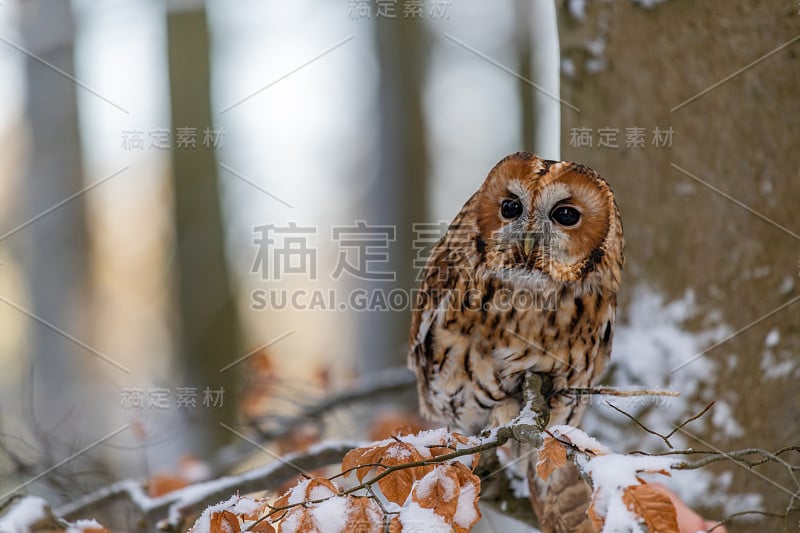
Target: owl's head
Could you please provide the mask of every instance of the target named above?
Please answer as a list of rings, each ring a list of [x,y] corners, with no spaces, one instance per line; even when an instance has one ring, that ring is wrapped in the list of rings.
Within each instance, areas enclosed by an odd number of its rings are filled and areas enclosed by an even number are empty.
[[[484,184],[469,201],[485,246],[485,266],[492,273],[506,277],[539,277],[543,274],[556,281],[567,282],[602,277],[616,288],[619,283],[623,249],[622,225],[612,191],[607,182],[591,169],[575,163],[543,160],[528,153],[521,152],[506,157],[491,170]]]

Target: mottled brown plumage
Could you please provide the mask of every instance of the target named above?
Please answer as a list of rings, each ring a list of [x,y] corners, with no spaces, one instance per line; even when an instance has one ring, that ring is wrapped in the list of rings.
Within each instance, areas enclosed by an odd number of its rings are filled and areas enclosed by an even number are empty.
[[[527,371],[550,375],[556,392],[550,399],[550,424],[577,424],[584,410],[576,398],[563,392],[564,388],[596,385],[609,359],[623,256],[622,226],[613,194],[607,183],[591,169],[575,163],[546,161],[527,153],[516,153],[500,161],[490,172],[485,182],[462,208],[430,256],[412,321],[409,367],[417,373],[421,410],[427,417],[475,433],[487,426],[506,423],[520,411],[521,384]]]

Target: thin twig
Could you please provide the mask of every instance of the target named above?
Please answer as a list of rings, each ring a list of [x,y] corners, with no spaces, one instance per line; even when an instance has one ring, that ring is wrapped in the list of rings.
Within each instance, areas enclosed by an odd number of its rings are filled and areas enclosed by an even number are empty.
[[[668,439],[671,437],[678,431],[684,427],[689,423],[701,417],[716,403],[713,401],[706,406],[703,410],[684,421],[669,433],[665,435],[649,428],[635,417],[623,410],[617,407],[608,401],[604,402],[616,411],[624,415],[641,428],[648,433],[661,438],[670,449],[674,448]]]

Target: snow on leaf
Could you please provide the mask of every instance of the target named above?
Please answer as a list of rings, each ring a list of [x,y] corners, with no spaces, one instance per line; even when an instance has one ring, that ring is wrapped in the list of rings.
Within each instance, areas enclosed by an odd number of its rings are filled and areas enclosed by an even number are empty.
[[[462,463],[454,463],[453,465],[457,470],[457,475],[460,486],[459,496],[453,526],[456,533],[468,533],[472,528],[481,518],[481,514],[478,504],[480,492],[480,478],[472,473],[472,471]]]
[[[625,487],[622,498],[626,506],[644,521],[649,531],[656,531],[660,533],[679,533],[677,521],[676,510],[668,494],[664,489],[642,482],[641,484]]]
[[[362,533],[380,533],[383,529],[383,514],[377,503],[372,499],[368,497],[350,497],[347,512],[347,520],[344,530]]]
[[[480,442],[473,437],[469,437],[462,434],[453,432],[448,434],[442,439],[441,446],[430,446],[428,449],[433,457],[437,457],[451,453],[455,451],[459,448],[475,447]],[[477,467],[480,456],[479,452],[468,456],[472,459],[469,465],[473,470]]]
[[[206,508],[190,529],[189,533],[237,533],[241,531],[240,520],[254,520],[268,508],[267,501],[235,495],[227,500]]]
[[[156,474],[150,478],[147,484],[148,493],[151,498],[155,498],[176,490],[186,487],[189,484],[188,481],[178,476],[166,474]]]
[[[581,430],[567,425],[558,425],[549,427],[549,431],[559,439],[569,443],[580,451],[595,456],[610,454],[610,450],[598,441]]]
[[[278,529],[278,533],[309,533],[317,531],[317,524],[309,508],[302,506],[298,506],[289,510],[281,522]]]
[[[410,494],[416,480],[424,476],[426,472],[432,468],[430,465],[425,467],[407,468],[395,471],[386,476],[378,481],[378,485],[383,495],[390,501],[399,505],[403,505]]]
[[[349,452],[342,461],[342,471],[347,472],[354,469],[359,482],[363,482],[366,475],[373,471],[381,472],[388,468],[413,462],[421,461],[426,459],[417,447],[410,443],[393,441],[388,443],[372,447],[358,448]],[[399,505],[403,504],[411,492],[414,482],[421,478],[431,470],[433,466],[420,466],[401,469],[390,473],[378,481],[378,485],[381,491],[387,499]]]
[[[74,523],[69,525],[64,531],[67,533],[110,533],[110,531],[94,520],[79,520]]]
[[[566,447],[559,441],[552,437],[545,437],[543,446],[539,453],[539,457],[536,466],[536,473],[541,479],[546,480],[552,472],[561,467],[566,465],[567,456],[566,451]]]
[[[312,500],[317,500],[333,496],[339,494],[339,488],[331,481],[325,478],[317,477],[318,478],[305,479],[290,489],[283,495],[274,502],[273,507],[285,507],[289,505],[293,505]]]
[[[595,492],[589,507],[587,510],[587,514],[596,528],[597,531],[602,531],[605,522],[603,517],[598,514],[596,510],[597,496],[597,492]]]
[[[272,525],[266,520],[264,520],[254,525],[249,526],[245,531],[248,531],[252,533],[276,533],[276,531]]]
[[[442,465],[436,467],[419,481],[415,486],[412,493],[412,500],[424,508],[432,509],[446,520],[451,523],[456,512],[460,490],[457,468],[451,465]]]
[[[238,518],[235,514],[227,510],[223,510],[212,514],[210,521],[209,533],[240,533],[241,531]]]

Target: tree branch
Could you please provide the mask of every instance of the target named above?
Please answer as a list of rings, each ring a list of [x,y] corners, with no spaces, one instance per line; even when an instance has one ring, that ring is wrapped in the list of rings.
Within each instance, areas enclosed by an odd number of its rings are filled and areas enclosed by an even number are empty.
[[[277,461],[235,476],[227,476],[212,481],[195,484],[152,499],[145,492],[141,483],[131,480],[121,481],[93,492],[55,510],[56,516],[72,519],[106,507],[116,501],[127,500],[152,524],[167,515],[168,517],[165,527],[177,527],[186,515],[204,508],[228,497],[235,492],[247,493],[268,490],[275,490],[298,474],[298,469],[312,470],[340,462],[346,453],[358,445],[358,442],[345,442],[325,443],[315,447],[306,452],[290,454]]]

